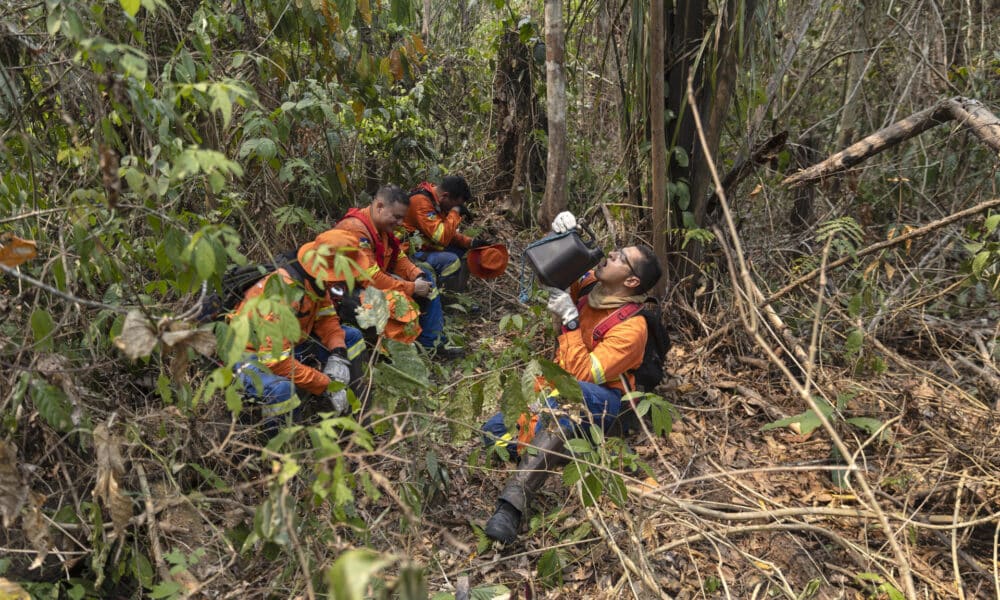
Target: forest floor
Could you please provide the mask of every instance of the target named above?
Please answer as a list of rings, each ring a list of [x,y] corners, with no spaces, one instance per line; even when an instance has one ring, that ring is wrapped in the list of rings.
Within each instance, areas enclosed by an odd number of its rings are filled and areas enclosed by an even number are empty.
[[[491,461],[481,452],[475,423],[464,423],[466,436],[449,437],[445,425],[425,433],[406,415],[375,439],[376,452],[358,453],[349,465],[371,474],[380,494],[358,491],[347,525],[323,501],[308,508],[301,531],[323,531],[322,539],[290,540],[290,548],[308,551],[316,563],[332,563],[345,549],[366,546],[404,558],[390,573],[410,561],[423,567],[431,597],[447,598],[467,581],[474,598],[512,598],[899,598],[900,564],[882,525],[885,518],[924,598],[980,598],[994,587],[996,565],[1000,420],[948,363],[929,357],[922,334],[904,330],[883,341],[888,369],[864,373],[824,363],[812,373],[823,395],[838,406],[829,419],[857,459],[858,472],[847,474],[826,431],[804,412],[808,409],[786,373],[766,359],[743,333],[735,310],[680,310],[668,301],[663,305],[674,344],[668,359],[669,378],[657,389],[677,411],[669,436],[633,435],[626,440],[658,484],[620,470],[629,494],[617,504],[604,495],[591,507],[557,475],[550,477],[516,543],[504,547],[486,542],[480,531],[512,466]],[[309,597],[295,574],[304,561],[258,545],[243,552],[232,532],[251,528],[278,472],[268,473],[270,456],[254,426],[233,423],[221,402],[188,419],[158,399],[153,378],[122,376],[115,398],[87,398],[96,420],[114,413],[133,430],[147,433],[130,437],[125,458],[146,470],[130,469],[122,484],[146,510],[130,519],[162,547],[150,554],[159,569],[168,561],[194,597],[231,598]],[[479,314],[450,313],[451,329],[460,331],[483,364],[441,363],[433,369],[433,381],[446,389],[468,373],[503,367],[484,359],[512,341],[497,325],[505,315],[525,311],[516,303],[520,252],[511,241],[511,263],[504,278],[472,282],[469,294],[484,310]],[[77,504],[96,477],[94,461],[39,427],[35,449],[21,460],[52,472],[50,501]],[[62,525],[55,543],[70,554],[49,557],[40,572],[20,571],[27,579],[56,577],[59,561],[86,549],[86,538],[74,539],[81,525]],[[285,488],[299,507],[310,507],[311,483],[304,475]],[[552,356],[551,341],[538,339],[538,356]],[[177,550],[189,553],[185,569],[176,569]],[[30,546],[25,540],[6,537],[6,547]],[[418,512],[407,496],[421,495]],[[158,517],[152,525],[146,516],[151,508]],[[202,464],[194,475],[184,464]],[[769,427],[782,418],[796,423]],[[857,481],[863,475],[871,493]]]

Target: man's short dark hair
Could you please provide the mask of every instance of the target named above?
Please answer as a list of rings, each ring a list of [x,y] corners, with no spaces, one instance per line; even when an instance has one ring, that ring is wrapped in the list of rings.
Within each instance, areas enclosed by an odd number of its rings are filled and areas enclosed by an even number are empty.
[[[632,264],[635,274],[640,279],[640,285],[635,289],[636,294],[641,294],[646,292],[653,288],[658,282],[662,276],[663,271],[658,259],[654,252],[650,247],[643,245],[635,245],[641,257]]]
[[[464,202],[471,199],[471,190],[466,180],[462,176],[454,175],[450,175],[443,178],[439,184],[439,188],[451,196]]]
[[[388,205],[401,204],[409,206],[410,202],[408,194],[398,185],[389,184],[380,188],[376,194],[376,198],[380,199]]]

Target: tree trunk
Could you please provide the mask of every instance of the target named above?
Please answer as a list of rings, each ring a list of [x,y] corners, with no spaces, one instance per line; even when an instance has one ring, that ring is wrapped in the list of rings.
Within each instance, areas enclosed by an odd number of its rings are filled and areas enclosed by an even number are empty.
[[[428,44],[430,41],[431,11],[431,0],[423,0],[422,5],[422,28],[421,33],[424,43]]]
[[[520,40],[518,32],[509,31],[501,35],[499,47],[496,73],[494,77],[492,122],[497,123],[496,181],[493,194],[503,197],[502,209],[519,222],[526,222],[523,205],[524,191],[533,189],[543,181],[544,165],[541,160],[541,148],[533,131],[545,128],[533,83],[534,79],[532,55],[527,47]]]
[[[847,76],[845,82],[843,109],[837,132],[835,147],[840,149],[854,142],[861,100],[862,83],[868,56],[862,50],[868,47],[866,24],[873,16],[875,3],[869,2],[865,6],[855,5],[853,9],[855,16],[853,27],[852,51],[848,58]]]
[[[664,90],[664,0],[651,0],[649,17],[650,69],[650,91],[651,157],[652,186],[650,196],[653,221],[652,235],[654,252],[661,263],[665,265],[667,261],[667,240],[666,235],[669,228],[666,186],[667,165],[665,131],[665,122],[663,106]],[[666,290],[666,278],[661,278],[653,293],[662,297]]]
[[[707,3],[703,0],[678,4],[668,18],[668,29],[665,33],[671,42],[668,107],[678,116],[679,121],[672,144],[684,151],[689,160],[687,164],[675,159],[670,160],[669,172],[670,180],[676,182],[684,177],[689,183],[687,208],[671,199],[669,222],[680,225],[685,223],[685,212],[688,226],[704,227],[709,191],[713,188],[706,161],[715,159],[721,137],[723,120],[728,110],[735,84],[739,37],[734,34],[742,22],[744,44],[749,40],[756,0],[727,0],[724,11],[716,17],[721,20],[716,41],[704,49],[705,56],[699,54],[705,34],[710,36]],[[703,248],[697,243],[691,243],[685,248],[686,257],[680,257],[674,266],[679,278],[692,273],[699,267]],[[692,109],[700,111],[704,127],[705,147],[698,141]],[[687,91],[690,84],[697,103],[693,108],[687,104]],[[695,63],[691,57],[700,57],[701,61]]]
[[[567,109],[565,76],[563,68],[565,51],[561,0],[545,0],[546,88],[548,131],[548,146],[547,173],[545,194],[539,215],[540,226],[546,229],[551,220],[567,206],[567,193],[566,186],[568,166],[567,141]]]

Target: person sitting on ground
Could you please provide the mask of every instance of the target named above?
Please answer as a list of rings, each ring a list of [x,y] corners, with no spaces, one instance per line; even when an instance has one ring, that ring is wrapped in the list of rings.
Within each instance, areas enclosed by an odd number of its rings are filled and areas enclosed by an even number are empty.
[[[443,178],[438,185],[425,182],[419,184],[410,194],[410,205],[403,224],[408,234],[420,233],[423,243],[413,254],[416,260],[430,265],[436,276],[438,285],[447,290],[463,292],[468,275],[462,259],[468,249],[489,246],[493,242],[482,236],[472,238],[459,232],[459,226],[468,212],[464,205],[471,199],[471,191],[464,177],[451,175]]]
[[[351,208],[337,224],[334,229],[350,232],[354,237],[366,264],[368,280],[363,285],[371,285],[383,291],[403,294],[407,302],[415,300],[419,308],[419,320],[420,332],[415,341],[439,355],[450,358],[460,355],[460,349],[446,348],[443,330],[444,319],[441,301],[432,273],[417,266],[407,257],[394,233],[395,229],[401,225],[407,213],[410,201],[406,193],[399,186],[387,185],[378,190],[370,206],[363,208]]]
[[[341,324],[337,312],[337,298],[344,293],[349,271],[351,279],[364,278],[364,257],[357,252],[355,239],[346,232],[330,230],[298,249],[296,260],[270,273],[248,289],[232,314],[251,316],[276,324],[280,323],[282,313],[296,315],[300,334],[297,340],[284,339],[279,344],[267,333],[259,344],[252,341],[247,345],[247,355],[233,368],[243,384],[245,397],[262,405],[265,431],[270,435],[276,433],[282,417],[293,416],[298,403],[294,395],[313,399],[315,411],[342,415],[350,411],[346,389],[361,373],[360,356],[364,346],[361,331]],[[285,304],[284,310],[272,304],[269,310],[262,310],[266,305],[264,295],[269,302]],[[282,291],[275,280],[280,280],[287,287]],[[338,254],[352,260],[336,261]],[[341,384],[331,389],[331,383]]]
[[[648,336],[644,318],[629,318],[607,331],[603,338],[595,342],[594,333],[599,324],[624,304],[644,301],[646,292],[654,287],[662,275],[662,269],[653,251],[646,246],[628,246],[612,252],[597,267],[571,286],[570,293],[550,287],[548,307],[565,325],[558,339],[556,363],[578,380],[587,410],[583,426],[576,426],[567,418],[559,418],[557,431],[547,428],[545,418],[520,418],[519,425],[522,429],[519,439],[537,449],[537,453],[523,455],[513,476],[508,479],[499,496],[496,510],[486,523],[485,530],[488,537],[506,544],[514,541],[532,496],[540,487],[551,470],[568,462],[564,443],[567,437],[585,433],[592,424],[607,430],[619,414],[626,381],[630,389],[635,388],[632,373],[642,362]],[[484,439],[489,444],[505,445],[515,437],[506,429],[503,413],[493,416],[483,427]],[[553,232],[560,233],[576,227],[576,221],[571,213],[565,212],[558,215],[552,226]],[[558,406],[553,394],[546,399],[550,407]],[[575,296],[584,290],[579,308]],[[565,326],[578,322],[578,327],[571,330]]]

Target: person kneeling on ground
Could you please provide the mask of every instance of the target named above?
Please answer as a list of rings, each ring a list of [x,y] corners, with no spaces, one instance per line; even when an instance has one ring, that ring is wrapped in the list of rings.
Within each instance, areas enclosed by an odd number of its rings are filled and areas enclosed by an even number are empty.
[[[409,207],[409,198],[399,186],[389,185],[380,188],[370,206],[362,209],[351,208],[337,224],[335,230],[346,231],[352,235],[367,267],[366,273],[369,280],[362,285],[371,285],[385,292],[398,292],[415,301],[420,310],[419,322],[420,332],[416,340],[421,345],[435,352],[438,357],[455,358],[462,354],[460,349],[446,348],[443,330],[444,320],[442,305],[432,272],[423,270],[412,263],[403,251],[393,231],[402,224]]]
[[[409,193],[410,205],[403,224],[408,234],[420,233],[423,240],[423,245],[412,254],[416,260],[430,265],[436,276],[438,285],[447,290],[460,292],[465,290],[468,273],[461,260],[469,249],[491,245],[493,241],[481,236],[472,238],[459,232],[459,226],[468,214],[465,204],[471,200],[471,191],[465,179],[459,175],[445,176],[437,186],[424,181]]]
[[[296,393],[318,400],[315,410],[342,415],[350,411],[346,389],[360,374],[359,357],[364,347],[361,331],[342,325],[337,314],[337,297],[343,293],[348,272],[351,278],[364,278],[363,263],[363,258],[357,250],[354,238],[346,232],[330,230],[298,249],[296,261],[265,276],[245,292],[244,298],[234,311],[234,315],[249,315],[254,312],[256,318],[275,323],[280,321],[280,312],[291,312],[297,319],[301,336],[296,340],[283,339],[280,344],[268,336],[256,347],[252,341],[247,347],[247,355],[233,368],[243,384],[245,397],[262,404],[265,431],[272,436],[278,431],[282,417],[293,416],[297,404],[292,397]],[[269,294],[267,301],[285,303],[286,311],[276,308],[264,312],[259,308],[269,284],[276,287],[278,279],[292,289],[278,295]],[[332,383],[342,384],[337,390],[329,389]],[[346,257],[351,261],[336,261],[338,255]]]
[[[595,342],[595,330],[602,321],[626,303],[643,301],[646,293],[659,281],[663,271],[652,249],[644,246],[628,246],[612,252],[597,267],[571,286],[570,293],[550,287],[548,308],[561,319],[564,326],[558,341],[556,363],[578,380],[587,410],[583,426],[574,426],[568,417],[558,419],[560,432],[544,428],[545,418],[523,418],[518,421],[522,431],[518,438],[538,450],[522,457],[515,472],[505,484],[499,496],[496,511],[486,523],[485,532],[489,538],[506,544],[514,541],[533,494],[539,489],[551,470],[568,462],[564,442],[567,437],[584,434],[592,424],[606,430],[619,414],[624,387],[620,375],[634,388],[633,372],[642,362],[648,336],[644,318],[629,318],[608,331],[604,337]],[[506,444],[515,437],[504,425],[504,417],[502,413],[493,416],[483,427],[484,439],[488,444]],[[564,212],[557,216],[552,230],[561,233],[577,226],[572,213]],[[576,296],[594,282],[578,310]],[[556,399],[549,395],[546,402],[553,407],[557,406]],[[572,331],[565,326],[577,320],[580,325]]]

